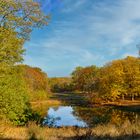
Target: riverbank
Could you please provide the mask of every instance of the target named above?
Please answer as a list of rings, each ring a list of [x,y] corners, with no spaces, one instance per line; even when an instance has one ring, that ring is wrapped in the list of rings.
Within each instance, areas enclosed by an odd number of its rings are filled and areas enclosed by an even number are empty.
[[[120,107],[124,108],[122,107],[127,107],[131,109],[140,109],[140,100],[133,100],[135,101],[127,100],[120,100],[112,102],[110,101],[100,101],[95,103],[91,103],[89,102],[87,97],[82,93],[69,93],[65,92],[67,93],[52,93],[50,97],[46,100],[39,101],[35,102],[31,102],[31,105],[36,106],[36,107],[43,104],[48,104],[46,105],[51,106],[64,105],[77,106],[92,107],[97,106],[95,107],[108,106]]]
[[[45,116],[43,115],[47,112],[46,111],[49,107],[62,106],[78,106],[85,107],[89,106],[89,102],[88,101],[85,97],[80,95],[77,93],[51,93],[49,98],[45,100],[38,101],[32,102],[30,102],[33,110],[37,112],[42,116]]]
[[[72,101],[78,104],[83,103],[86,107],[86,105],[91,103],[87,100],[90,98],[86,95],[88,94],[80,93],[72,93],[67,92],[63,93],[52,93],[50,98],[52,99],[56,99],[56,100],[65,102],[67,101],[68,103]],[[101,105],[114,105],[118,106],[116,105],[121,106],[140,106],[140,99],[136,100],[127,100],[129,99],[121,100],[120,99],[117,101],[112,102],[114,101],[105,101],[107,102],[100,100],[102,101],[97,102]]]
[[[120,101],[113,102],[109,102],[101,103],[102,106],[111,106],[121,108],[123,109],[124,107],[126,109],[135,111],[140,110],[140,100],[133,100],[135,101],[127,100],[118,100]]]
[[[112,107],[117,108],[117,109],[129,111],[129,110],[134,112],[136,111],[137,113],[140,109],[140,101],[136,100],[135,101],[125,100],[120,100],[117,102],[104,102],[106,101],[90,104],[92,103],[88,102],[88,98],[81,93],[52,93],[48,99],[47,100],[43,100],[35,102],[31,102],[32,109],[37,112],[42,116],[44,117],[46,115],[46,111],[51,107],[64,106],[72,106],[83,107],[98,108],[102,108],[107,107],[105,108]]]

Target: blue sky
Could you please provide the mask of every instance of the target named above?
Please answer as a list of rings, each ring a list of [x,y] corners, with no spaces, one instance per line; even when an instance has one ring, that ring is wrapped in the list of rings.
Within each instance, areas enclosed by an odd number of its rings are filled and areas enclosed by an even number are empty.
[[[109,61],[116,59],[120,59],[130,55],[134,56],[138,56],[138,51],[136,46],[140,41],[140,0],[43,0],[42,8],[46,13],[51,13],[51,18],[50,22],[48,26],[41,29],[36,29],[32,32],[31,36],[31,40],[25,44],[26,52],[24,64],[25,63],[32,66],[40,67],[44,71],[51,77],[56,76],[67,76],[73,71],[75,67],[80,66],[84,66],[93,65],[102,66]]]

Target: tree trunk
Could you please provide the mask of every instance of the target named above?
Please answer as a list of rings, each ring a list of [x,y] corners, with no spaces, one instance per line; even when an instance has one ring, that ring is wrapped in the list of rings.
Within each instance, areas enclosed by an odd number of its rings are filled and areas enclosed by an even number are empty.
[[[122,95],[122,100],[124,100],[124,95]]]
[[[134,95],[132,93],[132,101],[134,101]]]

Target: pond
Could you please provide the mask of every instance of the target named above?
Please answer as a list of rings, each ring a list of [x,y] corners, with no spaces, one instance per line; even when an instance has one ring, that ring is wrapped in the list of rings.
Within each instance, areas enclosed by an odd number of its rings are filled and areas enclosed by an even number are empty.
[[[44,118],[43,125],[45,126],[54,127],[69,126],[88,127],[94,127],[100,124],[106,124],[110,123],[119,126],[117,125],[121,125],[126,122],[129,123],[138,123],[139,120],[140,122],[140,111],[131,111],[124,108],[122,109],[111,107],[96,107],[92,108],[84,107],[73,106],[75,107],[69,106],[59,106],[57,107],[50,107],[47,112],[46,116]]]
[[[48,113],[48,115],[44,118],[43,125],[52,126],[60,127],[61,126],[72,126],[85,127],[87,126],[86,122],[85,122],[77,116],[74,115],[74,109],[70,106],[60,106],[58,107],[53,107],[49,108]]]

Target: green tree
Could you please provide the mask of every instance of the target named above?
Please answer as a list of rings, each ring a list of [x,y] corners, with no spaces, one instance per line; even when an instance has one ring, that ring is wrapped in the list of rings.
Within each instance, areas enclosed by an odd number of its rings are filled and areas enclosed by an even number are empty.
[[[25,85],[22,79],[21,73],[21,69],[16,66],[15,65],[23,60],[22,57],[22,55],[24,51],[22,46],[23,44],[23,40],[18,38],[17,38],[16,34],[12,29],[8,29],[1,27],[0,28],[0,119],[2,120],[4,119],[12,121],[14,124],[18,125],[25,124],[23,123],[27,122],[29,113],[28,110],[30,109],[27,96],[26,96],[27,91],[25,87]]]

